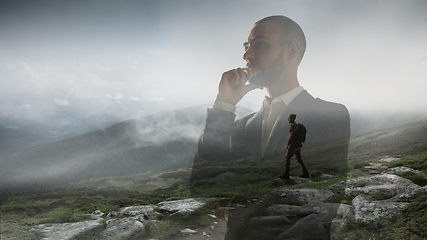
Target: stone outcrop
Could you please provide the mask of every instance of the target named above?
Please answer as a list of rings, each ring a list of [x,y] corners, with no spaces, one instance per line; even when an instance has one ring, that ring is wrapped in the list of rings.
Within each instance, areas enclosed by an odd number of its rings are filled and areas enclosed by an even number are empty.
[[[282,204],[274,204],[269,207],[265,210],[272,216],[286,216],[286,217],[302,215],[308,215],[316,213],[315,209],[312,208],[314,207],[308,206],[301,206]]]
[[[415,170],[411,168],[405,167],[394,167],[396,168],[391,168],[384,171],[380,174],[396,174],[407,173],[411,173],[425,177],[427,176],[422,172],[418,170]]]
[[[291,224],[291,221],[285,216],[264,216],[260,217],[253,217],[249,220],[251,221],[260,224],[270,225],[273,224]]]
[[[344,191],[346,195],[356,196],[363,193],[366,194],[373,194],[377,193],[382,195],[386,198],[391,198],[395,196],[399,195],[405,192],[416,190],[421,187],[409,180],[398,176],[393,174],[382,174],[369,177],[360,177],[358,178],[340,182],[329,187],[329,189],[333,190],[340,189],[345,189]]]
[[[110,212],[107,216],[110,218],[122,215],[122,216],[135,217],[140,221],[149,220],[147,219],[152,219],[158,216],[159,214],[157,206],[151,205],[147,205],[145,206],[135,206],[125,207],[121,208],[117,211]]]
[[[275,190],[271,193],[277,195],[278,195],[284,198],[291,199],[296,199],[302,202],[308,203],[309,202],[314,200],[319,201],[323,201],[330,197],[334,194],[331,190],[327,189],[318,190],[316,189],[288,189],[284,188],[282,189]]]
[[[420,187],[409,180],[398,176],[392,173],[409,172],[422,175],[422,173],[408,168],[400,167],[389,169],[379,175],[358,178],[340,182],[323,189],[278,189],[271,192],[272,196],[289,203],[295,202],[303,206],[284,204],[273,204],[265,199],[253,199],[247,200],[247,205],[236,204],[237,209],[248,209],[248,205],[257,205],[267,204],[265,210],[266,216],[248,217],[246,223],[258,226],[262,229],[267,229],[274,239],[303,240],[342,239],[339,230],[349,220],[363,223],[372,228],[377,228],[381,219],[405,216],[402,211],[407,204],[396,200],[409,197],[414,197],[427,194],[427,187]],[[32,229],[46,233],[46,240],[53,239],[86,239],[90,237],[94,239],[124,239],[136,235],[143,236],[144,226],[148,221],[154,221],[160,215],[187,215],[201,207],[207,203],[222,200],[223,198],[192,198],[182,200],[161,202],[156,205],[134,206],[121,208],[117,211],[108,213],[106,220],[102,218],[104,213],[96,211],[90,215],[98,220],[85,221],[80,223],[42,224]],[[209,229],[184,229],[180,232],[184,238],[191,236],[210,237],[214,226]],[[353,197],[351,205],[340,203],[329,203],[324,201],[338,193]],[[237,211],[236,208],[226,207],[230,212]]]
[[[319,218],[316,214],[311,214],[304,218],[299,221],[289,229],[277,236],[276,240],[287,240],[291,239],[306,240],[327,240],[328,236]]]
[[[34,231],[42,231],[47,236],[42,240],[55,240],[59,239],[63,240],[88,239],[107,240],[114,239],[123,239],[136,235],[141,236],[141,231],[144,231],[144,222],[154,220],[148,220],[156,218],[159,214],[166,213],[170,215],[177,214],[187,214],[201,207],[207,203],[220,200],[220,198],[199,198],[195,199],[191,198],[182,200],[162,202],[157,205],[135,206],[121,208],[117,211],[111,212],[107,215],[107,221],[100,217],[105,214],[98,210],[89,215],[98,220],[94,220],[72,223],[41,224],[31,229]]]
[[[398,198],[404,198],[417,197],[423,195],[427,195],[427,186],[423,186],[425,187],[421,187],[412,191],[403,193],[398,196]]]
[[[103,218],[97,220],[93,220],[71,223],[62,223],[42,224],[35,227],[29,231],[40,231],[47,236],[42,240],[73,239],[88,239],[89,236],[97,236],[105,227]]]
[[[158,205],[158,211],[163,213],[167,213],[172,215],[179,214],[185,214],[183,215],[189,214],[195,210],[201,207],[207,203],[221,200],[222,198],[191,198],[189,199],[170,201],[160,202]]]
[[[399,202],[395,202],[383,200],[381,201],[377,201],[371,198],[365,194],[361,194],[353,199],[352,204],[352,211],[349,212],[350,216],[345,217],[353,217],[355,221],[358,221],[367,224],[371,225],[371,227],[377,227],[379,219],[384,219],[394,217],[402,217],[404,216],[402,212],[403,208],[407,205],[407,203]]]
[[[139,221],[132,217],[131,217],[126,218],[112,219],[106,221],[106,228],[101,232],[97,235],[96,240],[115,239],[122,239],[130,236],[134,236],[137,233],[144,230],[144,228],[143,223]]]

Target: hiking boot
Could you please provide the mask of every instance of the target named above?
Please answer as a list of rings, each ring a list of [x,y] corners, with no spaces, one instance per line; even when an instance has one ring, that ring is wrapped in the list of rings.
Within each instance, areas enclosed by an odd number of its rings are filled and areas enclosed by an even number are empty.
[[[299,177],[304,178],[309,178],[309,174],[308,171],[304,171]]]
[[[279,176],[281,179],[288,180],[290,179],[289,174],[289,172],[285,172],[284,174]]]

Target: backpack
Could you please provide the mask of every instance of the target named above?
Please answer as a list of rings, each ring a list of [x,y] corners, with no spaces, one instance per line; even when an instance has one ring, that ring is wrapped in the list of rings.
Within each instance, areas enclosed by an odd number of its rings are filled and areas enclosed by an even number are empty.
[[[301,123],[298,123],[297,126],[296,132],[293,134],[296,134],[296,139],[297,137],[298,141],[304,143],[306,139],[306,135],[307,131],[305,126]]]

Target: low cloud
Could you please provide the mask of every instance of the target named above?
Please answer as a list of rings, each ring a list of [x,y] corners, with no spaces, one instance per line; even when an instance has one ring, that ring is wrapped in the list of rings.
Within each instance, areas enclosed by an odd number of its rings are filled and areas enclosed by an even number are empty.
[[[58,99],[54,99],[54,103],[58,105],[63,106],[71,105],[68,100]]]

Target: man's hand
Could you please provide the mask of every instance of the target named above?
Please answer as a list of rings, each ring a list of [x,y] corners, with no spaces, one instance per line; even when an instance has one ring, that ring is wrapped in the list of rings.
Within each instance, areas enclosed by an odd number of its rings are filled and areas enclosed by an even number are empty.
[[[219,86],[219,92],[216,101],[219,101],[229,103],[235,106],[248,92],[257,88],[262,89],[262,87],[254,84],[250,84],[246,85],[246,83],[249,79],[257,74],[256,72],[251,70],[247,68],[243,69],[241,68],[237,68],[223,73]]]

